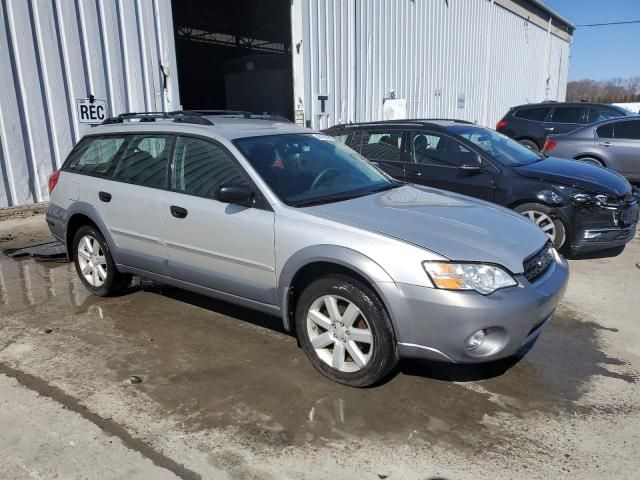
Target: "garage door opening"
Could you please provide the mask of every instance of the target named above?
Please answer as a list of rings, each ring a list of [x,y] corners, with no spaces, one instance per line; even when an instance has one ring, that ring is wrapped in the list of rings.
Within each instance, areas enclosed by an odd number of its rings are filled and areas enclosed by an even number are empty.
[[[172,0],[174,28],[181,103],[184,109],[223,109],[278,114],[293,120],[293,82],[292,77],[290,0],[243,0],[223,1],[197,0]]]

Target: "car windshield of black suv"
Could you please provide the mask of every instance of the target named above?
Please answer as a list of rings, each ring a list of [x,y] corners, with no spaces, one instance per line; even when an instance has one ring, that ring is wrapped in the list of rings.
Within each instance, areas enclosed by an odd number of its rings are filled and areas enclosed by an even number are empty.
[[[367,195],[376,192],[392,189],[400,184],[386,176],[357,153],[328,136],[317,134],[282,134],[238,139],[234,143],[276,195],[288,205],[300,207],[334,202]]]
[[[468,126],[449,127],[447,130],[463,137],[481,148],[492,156],[506,166],[520,166],[527,165],[534,163],[543,159],[543,157],[517,142],[495,131],[480,127]]]

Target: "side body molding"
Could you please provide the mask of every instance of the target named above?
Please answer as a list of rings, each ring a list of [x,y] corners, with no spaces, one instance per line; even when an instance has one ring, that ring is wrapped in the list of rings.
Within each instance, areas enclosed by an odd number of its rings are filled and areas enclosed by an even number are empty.
[[[289,318],[289,301],[292,282],[297,272],[306,266],[316,262],[331,263],[336,264],[354,271],[367,280],[371,284],[387,307],[389,306],[386,298],[390,291],[400,292],[395,283],[388,273],[376,262],[361,253],[346,247],[334,245],[321,244],[307,247],[300,250],[290,257],[284,265],[279,276],[277,293],[281,303],[281,309],[284,328],[288,331],[292,330],[293,319]]]

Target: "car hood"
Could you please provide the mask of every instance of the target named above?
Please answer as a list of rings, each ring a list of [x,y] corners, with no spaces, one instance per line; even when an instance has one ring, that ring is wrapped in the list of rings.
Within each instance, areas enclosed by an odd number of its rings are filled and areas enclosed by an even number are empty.
[[[453,260],[486,262],[502,265],[515,273],[522,272],[524,259],[543,247],[548,237],[537,227],[519,214],[497,205],[441,190],[407,185],[392,190],[345,201],[305,208],[306,212],[312,215],[382,234],[419,246]]]
[[[553,157],[549,157],[541,161],[528,165],[513,168],[517,173],[523,176],[581,189],[593,193],[605,193],[611,196],[620,197],[626,195],[631,187],[624,177],[609,169],[573,160],[562,159]]]

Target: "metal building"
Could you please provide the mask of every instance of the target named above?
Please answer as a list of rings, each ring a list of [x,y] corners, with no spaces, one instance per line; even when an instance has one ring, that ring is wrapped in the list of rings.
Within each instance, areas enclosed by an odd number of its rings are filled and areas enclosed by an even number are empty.
[[[564,99],[573,26],[537,0],[233,0],[0,0],[0,207],[26,204],[47,200],[47,178],[62,162],[76,141],[104,117],[127,111],[150,111],[186,109],[238,109],[277,112],[310,127],[323,128],[339,122],[379,120],[388,115],[387,106],[394,105],[393,114],[411,117],[458,117],[492,127],[510,106],[521,103]]]

